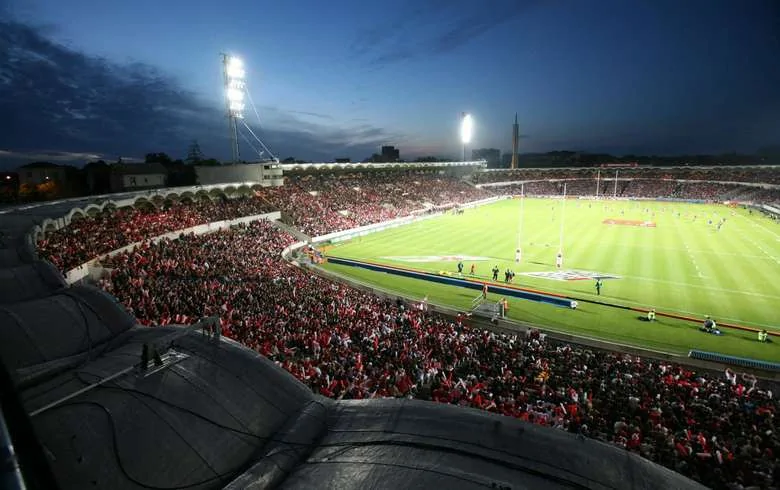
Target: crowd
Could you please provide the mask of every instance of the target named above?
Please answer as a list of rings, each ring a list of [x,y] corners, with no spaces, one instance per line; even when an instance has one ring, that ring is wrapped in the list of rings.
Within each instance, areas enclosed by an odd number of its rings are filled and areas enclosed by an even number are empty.
[[[469,327],[465,318],[451,319],[427,312],[425,308],[384,299],[323,279],[286,263],[279,254],[294,239],[267,222],[258,222],[202,236],[191,235],[144,246],[104,261],[111,272],[101,285],[117,297],[144,325],[187,323],[206,315],[220,315],[223,333],[267,356],[318,393],[334,398],[410,397],[477,408],[568,431],[618,445],[715,488],[765,488],[780,481],[780,443],[773,420],[780,407],[772,392],[761,386],[754,377],[694,372],[682,366],[551,342],[536,331],[527,336],[499,334]]]
[[[286,185],[282,187],[261,189],[258,193],[285,213],[294,226],[310,236],[316,236],[335,231],[357,227],[408,215],[412,212],[426,207],[473,201],[490,195],[490,193],[452,178],[429,172],[404,172],[394,171],[356,174],[328,174],[297,176],[287,179]]]
[[[100,255],[133,243],[169,232],[210,222],[266,213],[272,210],[266,201],[254,198],[238,198],[229,200],[224,199],[177,203],[165,206],[159,209],[151,206],[144,208],[108,208],[96,215],[74,218],[68,226],[48,233],[37,245],[39,255],[50,261],[62,271],[67,271]]]
[[[51,261],[62,270],[68,270],[102,254],[140,240],[178,229],[215,221],[280,210],[284,220],[310,236],[315,236],[392,219],[434,206],[455,205],[501,194],[521,192],[521,184],[480,188],[435,172],[392,171],[355,174],[326,174],[289,177],[285,186],[260,188],[252,197],[174,203],[162,207],[109,209],[94,216],[87,216],[76,219],[67,227],[47,234],[37,246],[41,256]],[[571,196],[594,195],[597,188],[600,196],[698,199],[709,200],[752,200],[760,202],[780,202],[780,190],[716,183],[694,183],[642,178],[619,180],[617,190],[613,181],[595,180],[595,169],[574,170],[522,170],[489,174],[521,174],[527,178],[568,176],[566,181],[539,180],[526,183],[522,188],[528,196],[562,195],[565,181],[567,194]],[[589,178],[569,179],[580,174],[590,174]]]
[[[475,183],[484,183],[552,179],[595,179],[598,174],[602,177],[613,177],[617,171],[619,177],[633,179],[652,179],[656,180],[669,179],[727,182],[744,182],[751,183],[780,184],[780,166],[756,168],[735,167],[709,168],[679,167],[641,167],[609,168],[587,167],[562,169],[558,168],[539,169],[539,168],[495,170],[476,173],[472,177]]]
[[[615,186],[615,180],[598,180],[594,177],[586,179],[544,180],[527,182],[523,184],[513,183],[504,186],[486,187],[485,189],[497,194],[503,193],[520,194],[522,189],[528,196],[539,196],[562,195],[565,189],[567,196],[595,196],[597,191],[599,196],[627,198],[665,198],[716,201],[737,200],[759,202],[771,202],[780,199],[780,190],[717,182],[680,182],[673,180],[664,180],[640,178],[630,179],[621,177]]]
[[[108,209],[96,215],[77,218],[67,227],[48,233],[38,244],[38,253],[62,270],[66,271],[100,255],[127,245],[171,231],[210,222],[281,210],[289,223],[307,234],[314,236],[370,224],[408,215],[414,211],[428,207],[468,202],[489,196],[488,192],[457,180],[432,173],[396,173],[391,174],[328,176],[295,178],[282,187],[259,188],[252,197],[172,203],[161,207]]]

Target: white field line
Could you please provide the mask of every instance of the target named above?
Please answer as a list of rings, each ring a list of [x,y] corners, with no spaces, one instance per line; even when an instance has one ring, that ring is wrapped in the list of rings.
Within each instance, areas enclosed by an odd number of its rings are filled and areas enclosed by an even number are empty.
[[[748,233],[743,233],[743,238],[749,242],[757,248],[770,259],[780,265],[780,258],[779,258],[768,251],[760,244],[751,238]],[[757,223],[752,223],[753,225],[760,226],[755,224]],[[772,233],[771,231],[767,230],[768,232]]]
[[[731,252],[718,252],[709,250],[695,249],[691,248],[686,251],[698,254],[707,254],[719,256],[734,256],[759,259],[764,260],[772,260],[764,255],[750,254]],[[640,248],[652,250],[666,250],[680,252],[683,250],[678,247],[648,246],[644,245],[624,244],[619,245],[623,247]]]
[[[778,257],[774,256],[769,252],[766,249],[751,238],[747,237],[745,237],[746,239],[758,248],[765,254],[770,258],[776,262],[778,264],[780,264],[780,260]]]
[[[780,235],[779,235],[775,233],[771,230],[763,225],[757,222],[751,220],[751,224],[756,227],[758,227],[762,229],[776,238],[776,240],[780,241]]]
[[[640,280],[645,281],[663,283],[686,287],[696,288],[714,291],[731,293],[733,294],[753,296],[780,300],[780,296],[753,292],[748,292],[737,290],[713,287],[680,282],[636,276],[622,275],[623,278]]]
[[[701,272],[694,256],[689,247],[686,242],[686,244],[684,244],[686,251],[688,254],[695,268],[699,278],[705,278],[705,277]]]

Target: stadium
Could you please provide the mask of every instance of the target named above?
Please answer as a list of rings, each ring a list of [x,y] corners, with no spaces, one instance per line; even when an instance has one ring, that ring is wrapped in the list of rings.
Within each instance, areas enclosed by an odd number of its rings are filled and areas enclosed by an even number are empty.
[[[9,208],[0,213],[4,387],[3,418],[19,464],[5,476],[33,488],[372,488],[445,486],[451,488],[769,488],[778,483],[780,444],[775,429],[780,330],[774,308],[779,298],[780,170],[776,167],[651,167],[488,170],[478,162],[271,165],[281,185],[247,179],[182,188],[166,188]]]
[[[478,312],[490,313],[499,309],[498,303],[507,300],[507,317],[661,351],[687,354],[692,348],[758,359],[777,360],[778,354],[770,344],[755,342],[758,331],[775,335],[776,319],[772,306],[780,297],[774,278],[780,271],[777,252],[780,236],[775,222],[760,211],[741,205],[739,190],[711,182],[677,184],[674,180],[634,179],[631,171],[624,180],[573,170],[557,179],[536,180],[532,172],[503,173],[506,178],[527,181],[527,201],[524,183],[504,185],[498,180],[485,190],[496,197],[468,210],[454,209],[450,216],[416,223],[354,239],[342,235],[326,240],[320,249],[328,259],[327,270],[375,284],[389,291],[415,291],[419,298],[471,311],[479,303],[486,303]],[[702,324],[709,315],[730,334],[728,339],[701,335],[689,326]],[[444,276],[454,274],[468,282],[451,281],[456,287],[410,279],[409,271]],[[652,327],[637,324],[652,309],[657,315]],[[571,302],[555,302],[562,296],[578,305],[578,311],[555,310],[555,306],[571,306]],[[761,188],[743,193],[748,198],[773,195]],[[483,299],[479,288],[486,283],[496,292]],[[522,292],[543,293],[532,301]],[[501,172],[484,173],[488,179],[500,178]],[[520,276],[508,281],[506,271]],[[562,260],[559,268],[555,262],[559,252]]]

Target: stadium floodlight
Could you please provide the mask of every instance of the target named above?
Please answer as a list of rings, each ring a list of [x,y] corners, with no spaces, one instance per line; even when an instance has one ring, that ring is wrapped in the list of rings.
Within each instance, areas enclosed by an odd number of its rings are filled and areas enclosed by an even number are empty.
[[[461,138],[461,142],[465,145],[470,143],[473,133],[473,119],[471,115],[467,113],[463,113],[462,117],[460,130]]]
[[[466,162],[466,145],[471,141],[473,130],[473,121],[472,117],[469,113],[463,112],[461,117],[461,121],[460,130],[461,141],[463,145],[463,156],[462,161]]]
[[[259,116],[246,83],[246,74],[244,62],[238,57],[230,54],[222,53],[222,58],[224,85],[224,98],[230,134],[232,162],[237,164],[240,160],[240,151],[238,139],[240,135],[258,155],[262,156],[265,151],[278,162],[276,158],[246,122],[244,112],[246,107],[245,102],[250,106],[259,120]],[[247,131],[263,148],[264,152],[260,152],[248,139],[245,134],[239,132],[239,126]]]
[[[231,112],[233,117],[237,119],[243,119],[243,112],[245,107],[244,104],[237,102],[230,102],[229,108]]]
[[[233,55],[223,54],[224,93],[229,124],[231,142],[232,160],[235,163],[239,162],[240,154],[238,143],[238,135],[237,120],[244,120],[244,111],[245,107],[244,102],[246,90],[246,85],[245,80],[246,74],[243,61],[239,58]]]
[[[229,115],[238,119],[243,119],[244,104],[243,104],[245,85],[245,78],[246,74],[243,61],[239,58],[234,56],[227,56],[225,60],[225,84],[226,96],[228,104]]]
[[[230,86],[227,90],[227,98],[232,102],[239,102],[243,101],[244,95],[242,90]]]
[[[230,57],[227,62],[227,69],[226,69],[228,77],[232,79],[241,80],[245,79],[245,72],[243,62],[240,58],[234,57]]]

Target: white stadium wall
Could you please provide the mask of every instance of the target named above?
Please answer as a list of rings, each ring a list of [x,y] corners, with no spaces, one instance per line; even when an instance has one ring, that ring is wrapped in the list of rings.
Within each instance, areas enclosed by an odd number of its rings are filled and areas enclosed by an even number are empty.
[[[278,165],[270,163],[258,163],[254,164],[244,164],[213,166],[196,166],[195,168],[198,178],[198,182],[202,185],[224,184],[236,182],[251,182],[255,184],[260,184],[264,186],[278,186],[283,184],[283,179],[282,170]]]
[[[129,190],[135,188],[158,187],[164,186],[166,177],[164,174],[134,174],[130,175],[122,175],[122,180],[123,188]]]

